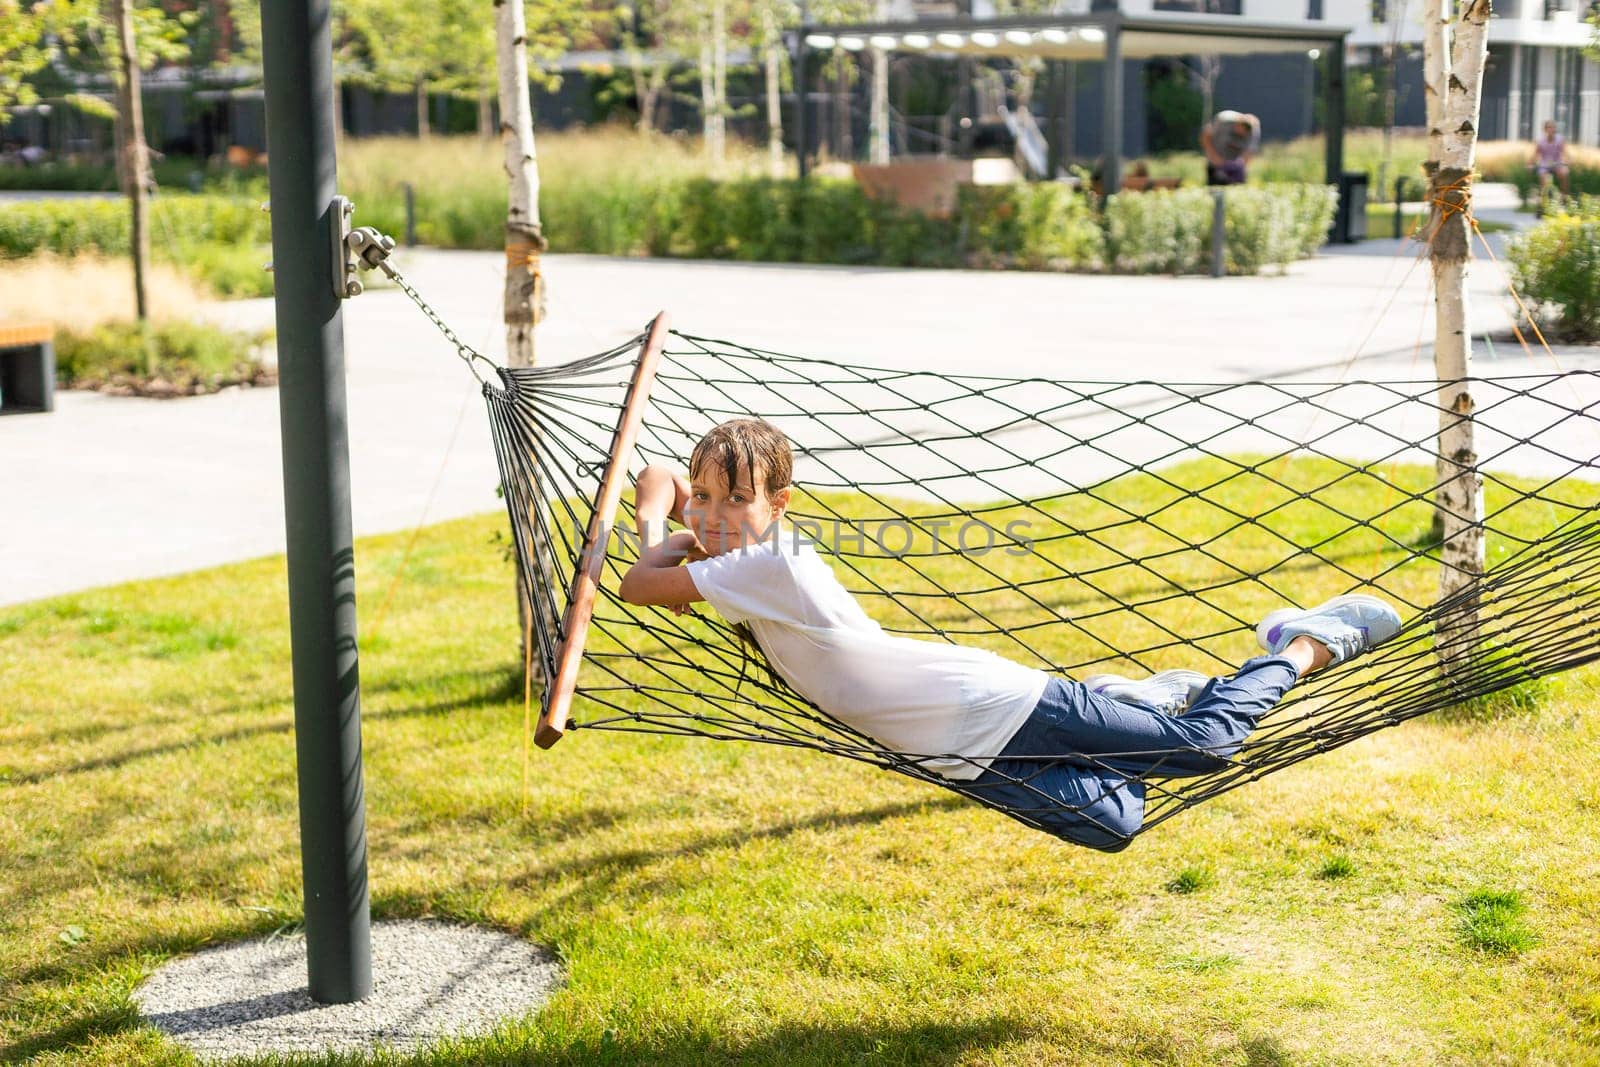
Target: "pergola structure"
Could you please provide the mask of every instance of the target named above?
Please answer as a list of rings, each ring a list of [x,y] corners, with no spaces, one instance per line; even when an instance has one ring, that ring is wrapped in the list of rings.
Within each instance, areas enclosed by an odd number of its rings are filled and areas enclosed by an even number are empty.
[[[1125,60],[1203,54],[1303,53],[1321,63],[1327,181],[1336,183],[1342,168],[1344,113],[1344,41],[1352,29],[1315,19],[1266,21],[1229,16],[1163,12],[1131,13],[1113,9],[1074,14],[1016,16],[976,19],[967,16],[855,24],[810,24],[803,21],[798,36],[796,85],[804,86],[809,52],[816,50],[876,50],[954,58],[999,58],[1036,57],[1046,60],[1100,61],[1102,67],[1103,117],[1103,188],[1120,189]],[[796,127],[801,175],[807,170],[805,92],[800,91]]]

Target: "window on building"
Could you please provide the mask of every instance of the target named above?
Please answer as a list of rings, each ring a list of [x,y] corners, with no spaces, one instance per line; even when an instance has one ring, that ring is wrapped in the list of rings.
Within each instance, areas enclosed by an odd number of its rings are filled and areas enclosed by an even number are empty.
[[[1237,16],[1242,14],[1242,0],[1154,0],[1153,9],[1157,11],[1200,13]]]

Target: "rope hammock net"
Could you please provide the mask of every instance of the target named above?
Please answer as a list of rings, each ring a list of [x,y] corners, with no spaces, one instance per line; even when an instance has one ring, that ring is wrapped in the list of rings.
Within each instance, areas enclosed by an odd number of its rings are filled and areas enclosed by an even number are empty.
[[[756,414],[785,431],[795,448],[795,491],[788,523],[812,537],[842,582],[888,632],[988,648],[1023,664],[1076,677],[1103,671],[1136,674],[1181,666],[1224,676],[1256,652],[1253,626],[1269,610],[1363,589],[1396,603],[1407,623],[1398,637],[1293,689],[1237,751],[1215,753],[1209,773],[1155,771],[1120,786],[1143,791],[1143,832],[1192,805],[1374,730],[1600,658],[1600,531],[1591,511],[1600,497],[1600,376],[1587,371],[1470,380],[1485,502],[1486,574],[1440,601],[1434,439],[1455,414],[1440,405],[1441,381],[1198,384],[1078,382],[856,367],[667,331],[663,315],[639,338],[586,359],[547,368],[503,369],[484,388],[531,619],[531,649],[546,680],[537,742],[546,748],[569,729],[636,731],[813,748],[903,773],[989,803],[985,796],[921,767],[923,759],[995,754],[893,752],[814,707],[752,657],[734,630],[706,605],[684,615],[625,604],[615,590],[639,552],[624,489],[649,462],[683,468],[696,440],[719,421]],[[1059,802],[1039,793],[1038,807],[988,804],[1033,827]],[[1053,758],[1114,770],[1116,754],[1061,753]],[[1473,627],[1439,625],[1453,614],[1476,611]]]

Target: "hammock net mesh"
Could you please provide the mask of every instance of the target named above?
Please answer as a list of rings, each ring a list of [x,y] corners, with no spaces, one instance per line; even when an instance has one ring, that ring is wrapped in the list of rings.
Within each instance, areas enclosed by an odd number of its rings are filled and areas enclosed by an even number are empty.
[[[773,676],[708,605],[683,615],[625,604],[615,590],[638,553],[629,501],[606,517],[595,557],[585,550],[607,470],[615,465],[631,480],[646,463],[683,467],[698,437],[722,420],[759,414],[789,435],[797,458],[790,523],[812,538],[843,584],[888,632],[987,648],[1019,663],[1070,676],[1186,668],[1223,676],[1257,653],[1253,627],[1266,612],[1353,591],[1375,592],[1397,605],[1406,624],[1396,639],[1297,685],[1237,751],[1214,754],[1214,771],[1177,777],[1152,772],[1112,787],[1139,790],[1144,819],[1112,846],[1198,802],[1375,730],[1594,660],[1600,651],[1600,533],[1592,514],[1600,493],[1600,376],[1588,371],[1472,379],[1478,472],[1483,479],[1487,569],[1459,593],[1440,599],[1435,439],[1455,417],[1438,398],[1464,383],[1393,381],[1183,383],[1071,381],[864,368],[672,333],[650,380],[632,384],[645,337],[571,364],[501,371],[484,389],[531,614],[534,657],[550,679],[574,633],[574,576],[594,562],[597,588],[566,729],[652,732],[813,748],[901,772],[968,795],[1036,827],[1058,802],[998,804],[922,767],[924,758],[994,756],[990,753],[897,753],[828,716]],[[620,418],[631,397],[643,415],[631,446],[618,452]],[[1088,769],[1113,766],[1115,753],[1052,755]],[[1472,610],[1475,627],[1439,625]]]

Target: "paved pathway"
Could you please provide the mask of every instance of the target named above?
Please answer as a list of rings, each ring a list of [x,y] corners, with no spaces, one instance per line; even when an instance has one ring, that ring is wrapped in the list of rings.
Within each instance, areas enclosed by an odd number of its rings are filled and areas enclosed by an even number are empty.
[[[668,308],[678,329],[774,349],[884,366],[1113,380],[1232,381],[1244,378],[1428,377],[1432,332],[1427,266],[1399,241],[1373,241],[1295,265],[1284,277],[1209,279],[785,266],[561,256],[546,259],[552,315],[541,336],[541,362],[562,362],[631,337],[658,309]],[[0,604],[279,552],[284,544],[277,391],[262,388],[174,402],[60,393],[55,413],[0,419]],[[396,289],[372,291],[349,304],[345,316],[354,520],[359,535],[496,509],[496,468],[475,382],[445,343]],[[495,355],[502,257],[496,253],[412,251],[400,266],[468,342]],[[1471,275],[1476,329],[1498,331],[1509,325],[1509,304],[1497,272],[1484,262]],[[261,326],[273,321],[270,300],[216,305],[214,319]],[[1493,359],[1479,346],[1481,374],[1549,369],[1499,344]],[[1562,351],[1564,367],[1600,366],[1600,348]]]

